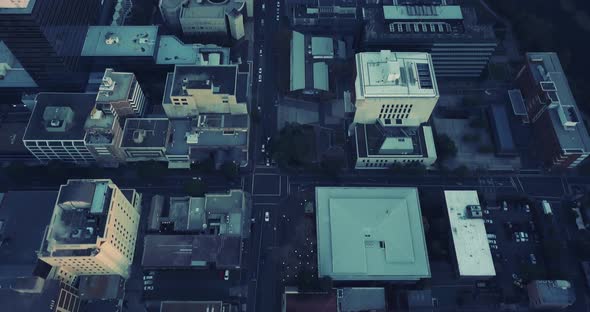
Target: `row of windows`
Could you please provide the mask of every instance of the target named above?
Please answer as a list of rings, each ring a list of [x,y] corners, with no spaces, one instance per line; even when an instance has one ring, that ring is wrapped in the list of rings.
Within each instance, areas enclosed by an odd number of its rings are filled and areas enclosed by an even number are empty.
[[[409,159],[400,160],[378,159],[374,160],[366,159],[362,159],[361,161],[364,165],[366,167],[388,167],[392,164],[397,163],[423,163],[424,161],[423,159],[417,160],[407,160]]]

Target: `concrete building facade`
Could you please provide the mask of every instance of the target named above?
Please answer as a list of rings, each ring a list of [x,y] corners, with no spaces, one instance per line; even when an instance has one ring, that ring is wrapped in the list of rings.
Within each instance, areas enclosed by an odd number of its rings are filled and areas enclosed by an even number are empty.
[[[52,218],[45,236],[43,245],[38,258],[71,276],[86,275],[101,275],[116,274],[126,278],[130,275],[129,269],[133,259],[140,215],[141,195],[132,189],[123,190],[119,188],[110,180],[97,180],[69,180],[66,184],[61,186],[54,210]]]
[[[418,126],[428,120],[439,98],[438,88],[432,66],[432,61],[430,55],[426,53],[416,53],[394,52],[385,50],[378,52],[366,52],[358,53],[355,57],[356,64],[354,93],[353,99],[356,109],[354,123],[371,124],[381,118],[386,125],[407,126]]]
[[[123,72],[115,72],[112,68],[107,68],[102,79],[96,99],[97,108],[102,111],[111,113],[116,116],[125,117],[141,117],[145,109],[146,98],[142,89],[133,73]]]

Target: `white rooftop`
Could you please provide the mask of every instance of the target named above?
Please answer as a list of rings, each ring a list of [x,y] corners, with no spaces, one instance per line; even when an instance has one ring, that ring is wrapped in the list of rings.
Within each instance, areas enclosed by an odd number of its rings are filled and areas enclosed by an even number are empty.
[[[477,276],[488,277],[495,276],[496,274],[483,219],[473,219],[467,217],[466,209],[467,205],[480,205],[479,201],[477,191],[444,191],[447,208],[460,277],[461,276],[469,276],[473,277]]]
[[[438,89],[434,73],[431,57],[428,53],[416,52],[393,52],[386,50],[378,52],[363,52],[356,55],[357,76],[355,83],[357,98],[380,97],[438,97]]]
[[[335,280],[416,280],[430,277],[430,272],[417,189],[413,188],[365,187],[317,187],[316,192],[316,212],[318,251],[318,264],[319,276],[329,276]]]
[[[0,0],[0,8],[26,8],[31,0]]]

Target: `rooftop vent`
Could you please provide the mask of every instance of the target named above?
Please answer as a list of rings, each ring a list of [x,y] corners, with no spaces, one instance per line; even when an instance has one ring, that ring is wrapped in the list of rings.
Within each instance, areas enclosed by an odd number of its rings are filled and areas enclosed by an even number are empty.
[[[477,205],[468,205],[466,208],[467,216],[468,218],[475,219],[479,219],[483,218],[483,216],[481,206]]]
[[[63,120],[53,119],[52,119],[49,124],[50,127],[57,128],[61,127],[63,123]]]
[[[105,42],[107,45],[111,45],[118,44],[120,40],[118,36],[114,33],[112,32],[108,32],[105,36]]]
[[[143,143],[144,140],[146,135],[146,131],[142,129],[135,129],[133,133],[133,139],[134,143],[139,144]]]

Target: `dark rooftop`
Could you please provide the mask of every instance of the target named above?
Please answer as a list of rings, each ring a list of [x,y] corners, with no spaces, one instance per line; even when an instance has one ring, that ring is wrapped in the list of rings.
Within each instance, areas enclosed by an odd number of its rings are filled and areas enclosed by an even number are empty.
[[[299,312],[303,311],[308,312],[333,312],[337,311],[337,301],[335,293],[333,292],[327,294],[286,294],[286,312]]]
[[[125,280],[118,275],[84,275],[79,277],[79,284],[78,288],[81,301],[82,300],[107,300],[120,298],[123,293],[123,287]]]
[[[163,301],[165,302],[161,302],[160,312],[188,312],[186,311],[195,312],[229,312],[229,310],[222,310],[223,303],[220,301],[203,301],[199,302],[183,301],[167,301],[169,302]]]
[[[460,19],[442,17],[433,20],[431,15],[428,20],[423,20],[423,15],[416,14],[407,16],[400,20],[386,19],[383,8],[388,6],[381,7],[370,7],[364,8],[365,30],[365,40],[369,41],[390,40],[404,40],[405,43],[426,41],[433,42],[439,42],[463,40],[478,41],[491,41],[495,42],[495,34],[491,25],[486,25],[479,23],[476,12],[473,8],[461,7],[462,18]],[[414,24],[418,25],[418,29],[414,27]],[[410,16],[415,16],[415,19],[411,19]]]
[[[240,266],[240,254],[241,238],[235,236],[213,235],[146,235],[144,239],[144,249],[142,261],[142,266],[147,267],[188,268],[193,267],[204,266],[210,263],[215,263],[217,268],[236,268]]]
[[[168,140],[170,128],[170,121],[166,118],[130,118],[126,120],[123,135],[121,146],[124,147],[166,147]]]
[[[165,153],[172,155],[187,155],[189,150],[188,145],[186,141],[186,136],[192,129],[191,125],[191,121],[187,119],[178,119],[170,121],[171,125],[171,133],[172,131],[171,139]]]
[[[5,311],[15,312],[28,312],[51,311],[52,312],[63,286],[59,280],[46,280],[41,293],[21,293],[8,289],[0,289],[0,300],[3,308],[10,308]]]
[[[199,66],[184,66],[176,66],[175,68],[171,93],[172,96],[179,96],[184,94],[183,85],[185,85],[187,89],[212,89],[214,94],[224,94],[235,95],[237,82],[238,68],[236,65]]]
[[[11,191],[6,193],[0,207],[0,219],[3,224],[0,228],[0,236],[4,241],[0,247],[0,278],[29,276],[32,274],[37,262],[37,252],[41,246],[46,228],[50,222],[58,191]]]
[[[96,93],[40,93],[37,97],[37,103],[34,108],[24,135],[23,140],[83,140],[85,136],[84,124],[95,104]]]
[[[490,122],[492,126],[493,133],[493,137],[495,142],[496,148],[496,152],[498,155],[507,156],[517,155],[517,150],[513,138],[511,130],[505,105],[495,104],[490,106],[489,111]]]

